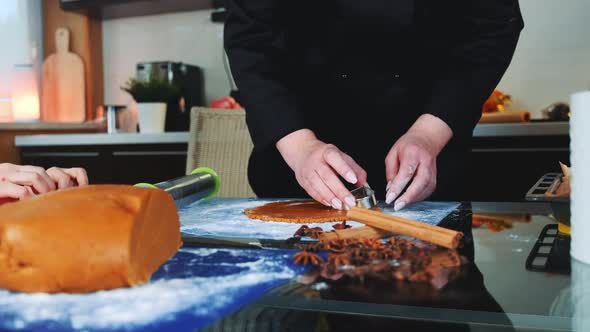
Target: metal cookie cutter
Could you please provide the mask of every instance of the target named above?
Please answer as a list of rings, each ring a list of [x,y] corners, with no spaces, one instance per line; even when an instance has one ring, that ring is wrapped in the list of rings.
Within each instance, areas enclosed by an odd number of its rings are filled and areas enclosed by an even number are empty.
[[[360,187],[351,191],[356,200],[356,206],[369,209],[374,207],[377,205],[377,201],[375,197],[375,192],[368,185],[366,186]]]

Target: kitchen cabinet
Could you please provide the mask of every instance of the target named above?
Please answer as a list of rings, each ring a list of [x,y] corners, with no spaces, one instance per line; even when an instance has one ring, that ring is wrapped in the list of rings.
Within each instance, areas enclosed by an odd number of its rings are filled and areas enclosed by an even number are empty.
[[[66,167],[80,166],[86,167],[94,183],[112,183],[133,184],[139,182],[157,182],[185,175],[186,156],[189,136],[187,132],[168,132],[160,134],[118,134],[22,136],[17,138],[17,145],[20,149],[23,162],[47,167],[55,165]],[[471,147],[470,158],[472,165],[472,172],[465,175],[465,181],[473,186],[472,201],[522,201],[527,191],[545,173],[559,171],[558,161],[569,163],[569,127],[567,122],[550,123],[508,124],[494,124],[478,125],[475,129]]]
[[[23,163],[47,167],[55,166],[62,167],[85,167],[93,184],[133,184],[141,182],[155,183],[184,175],[186,164],[186,144],[149,144],[147,145],[117,145],[84,147],[66,146],[57,146],[50,149],[44,148],[27,148],[23,150],[21,159]]]
[[[560,172],[559,161],[569,164],[569,127],[567,122],[540,122],[527,124],[496,124],[480,125],[476,128],[472,142],[470,157],[472,165],[472,172],[466,176],[466,180],[472,185],[472,201],[522,201],[526,193],[537,181],[544,174],[550,172]]]
[[[47,167],[55,166],[64,167],[84,167],[87,171],[91,182],[95,184],[133,184],[141,182],[147,182],[154,183],[182,176],[185,172],[188,141],[188,133],[167,133],[150,135],[138,134],[130,134],[66,135],[54,135],[22,137],[17,138],[17,144],[21,150],[21,158],[23,163]]]
[[[28,123],[23,122],[19,123],[0,123],[0,163],[8,162],[17,164],[21,163],[20,149],[15,144],[15,137],[19,136],[30,135],[53,134],[51,135],[60,134],[89,133],[97,133],[105,131],[106,124],[99,122],[91,122],[79,124],[73,123],[48,123],[34,122]]]

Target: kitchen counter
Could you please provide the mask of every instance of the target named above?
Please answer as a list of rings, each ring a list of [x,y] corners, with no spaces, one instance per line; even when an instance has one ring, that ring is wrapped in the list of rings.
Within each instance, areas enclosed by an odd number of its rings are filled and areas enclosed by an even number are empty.
[[[15,142],[20,152],[20,162],[45,167],[57,166],[66,167],[86,167],[95,183],[104,183],[131,184],[143,181],[155,182],[185,175],[189,136],[189,132],[168,132],[156,134],[126,133],[117,134],[93,133],[30,135],[16,135]],[[495,201],[500,200],[521,201],[529,188],[543,175],[548,172],[559,171],[558,161],[569,163],[569,127],[567,122],[532,122],[511,124],[480,124],[475,128],[471,146],[470,158],[472,162],[471,171],[461,180],[473,185],[472,195],[466,198],[482,201]]]
[[[15,145],[21,147],[44,146],[72,146],[95,145],[124,145],[147,144],[159,144],[188,143],[189,137],[189,132],[167,132],[165,133],[146,134],[134,133],[125,133],[109,134],[105,133],[95,134],[80,134],[48,135],[18,136],[15,139]]]
[[[554,223],[548,205],[539,203],[501,203],[482,202],[463,204],[441,222],[441,226],[463,230],[466,240],[460,251],[469,261],[454,280],[439,289],[426,284],[415,283],[393,284],[370,278],[362,280],[314,280],[314,272],[290,264],[293,243],[288,241],[267,242],[264,249],[243,248],[243,243],[234,245],[226,240],[215,241],[215,236],[185,241],[185,248],[157,273],[150,284],[129,290],[121,290],[81,296],[43,296],[43,304],[37,304],[34,295],[19,295],[18,301],[6,302],[0,311],[0,323],[3,330],[38,328],[44,331],[46,326],[65,331],[72,330],[70,323],[89,331],[108,328],[130,331],[230,331],[246,326],[253,331],[391,331],[393,326],[398,331],[565,331],[589,331],[590,317],[585,315],[589,302],[590,266],[571,260],[573,275],[566,271],[533,271],[526,268],[527,260],[544,228]],[[570,262],[567,250],[559,251],[554,246],[549,253],[554,262]],[[22,307],[25,312],[12,316],[6,313]],[[210,214],[198,216],[200,223],[206,223]],[[272,274],[278,282],[267,282]],[[2,293],[6,301],[10,301],[10,294]],[[50,315],[63,307],[58,315]],[[148,308],[146,301],[155,301]],[[561,236],[559,241],[569,241]],[[96,316],[96,312],[106,313]]]
[[[320,285],[315,284],[303,285],[298,282],[288,283],[269,292],[256,302],[221,320],[207,331],[212,331],[227,324],[238,324],[254,317],[289,317],[289,319],[272,321],[283,329],[304,325],[303,321],[326,321],[333,331],[356,330],[384,331],[394,326],[403,331],[571,331],[575,323],[584,327],[578,331],[588,331],[590,320],[583,312],[590,301],[590,294],[584,290],[590,286],[590,280],[586,277],[590,271],[590,266],[572,260],[575,285],[569,273],[555,270],[535,271],[527,270],[527,260],[544,227],[555,222],[549,215],[549,207],[544,204],[524,203],[484,203],[463,204],[459,211],[441,223],[447,227],[459,229],[466,224],[470,225],[464,230],[466,237],[474,239],[471,244],[467,241],[461,251],[468,256],[473,253],[473,264],[464,271],[464,277],[437,290],[425,290],[415,285],[387,286],[382,283],[372,286],[370,282],[326,282]],[[567,250],[560,252],[553,247],[551,255],[553,262],[571,262]],[[481,223],[483,215],[500,216],[495,222]],[[574,300],[579,303],[579,307],[571,306]],[[551,243],[551,239],[547,238],[542,242]]]
[[[487,124],[478,124],[474,130],[473,135],[475,137],[492,137],[515,136],[556,136],[569,135],[569,122],[564,121],[562,122],[541,122],[519,123],[509,123]]]
[[[0,162],[6,162],[18,164],[22,162],[20,154],[20,150],[15,144],[16,137],[23,136],[42,136],[48,134],[57,136],[62,135],[67,136],[71,134],[89,133],[94,134],[106,131],[106,124],[102,122],[70,123],[56,123],[34,122],[11,122],[9,123],[0,123]]]
[[[143,144],[147,144],[188,143],[189,137],[189,132],[168,132],[160,134],[86,134],[62,135],[50,135],[16,136],[16,145],[20,147],[29,146],[66,146],[89,145]],[[508,124],[481,124],[477,125],[474,131],[474,137],[501,137],[524,136],[552,136],[563,135],[567,136],[569,133],[569,124],[566,122],[534,122],[524,124],[520,123]]]
[[[46,131],[57,130],[62,131],[67,130],[71,131],[76,130],[84,130],[82,131],[94,130],[98,131],[102,129],[103,131],[106,127],[106,122],[96,122],[74,123],[58,123],[36,122],[11,122],[1,123],[0,121],[0,131],[5,130],[39,130]]]

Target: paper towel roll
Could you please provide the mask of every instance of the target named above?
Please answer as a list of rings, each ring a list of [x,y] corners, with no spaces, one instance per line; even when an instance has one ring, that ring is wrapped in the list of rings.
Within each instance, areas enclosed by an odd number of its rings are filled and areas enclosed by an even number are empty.
[[[571,256],[585,263],[590,263],[590,91],[586,91],[573,94],[570,101],[571,116],[570,123],[570,139],[571,183],[571,227],[572,233],[571,252]]]
[[[570,302],[571,306],[570,310],[572,318],[572,327],[574,332],[583,332],[590,331],[590,265],[573,260],[571,266],[572,270],[571,289],[571,297]]]

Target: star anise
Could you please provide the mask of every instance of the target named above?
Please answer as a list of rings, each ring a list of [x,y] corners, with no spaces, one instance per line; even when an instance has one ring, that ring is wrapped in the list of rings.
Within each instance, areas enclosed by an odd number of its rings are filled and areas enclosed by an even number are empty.
[[[309,265],[309,264],[318,266],[324,263],[324,260],[318,255],[314,253],[307,251],[303,251],[294,255],[293,258],[296,264]]]
[[[335,230],[339,230],[351,228],[353,226],[346,224],[346,221],[341,222],[343,223],[339,223],[332,226]]]
[[[333,264],[336,266],[349,265],[351,264],[350,257],[350,255],[346,253],[332,253],[328,255],[328,263]]]
[[[297,237],[305,236],[306,233],[309,228],[307,225],[302,225],[294,234],[294,235],[292,236]]]
[[[309,237],[316,239],[318,239],[321,234],[323,233],[323,229],[320,227],[315,227],[313,228],[309,228],[306,235]]]
[[[302,225],[294,234],[293,236],[296,237],[303,237],[305,236],[313,238],[318,239],[321,234],[323,233],[323,229],[321,227],[317,227],[311,228],[310,227],[306,225]]]

